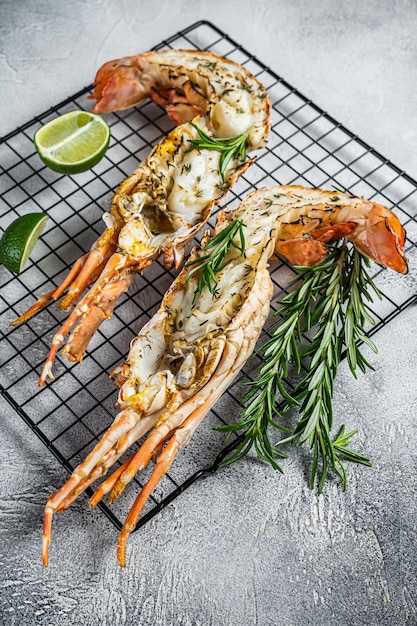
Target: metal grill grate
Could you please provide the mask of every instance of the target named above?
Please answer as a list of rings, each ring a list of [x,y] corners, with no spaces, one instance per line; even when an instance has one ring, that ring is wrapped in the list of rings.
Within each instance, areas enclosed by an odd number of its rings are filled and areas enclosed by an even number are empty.
[[[35,151],[32,138],[38,127],[56,116],[76,108],[90,109],[87,97],[91,88],[86,88],[0,140],[0,226],[4,229],[16,216],[39,209],[48,213],[50,220],[25,270],[17,277],[12,277],[4,268],[0,269],[1,386],[3,395],[67,470],[72,471],[108,427],[116,414],[114,406],[117,394],[107,375],[126,357],[131,339],[155,312],[174,275],[157,262],[136,278],[130,294],[123,297],[111,320],[102,325],[92,341],[83,363],[73,366],[58,357],[54,369],[56,381],[40,391],[37,382],[52,337],[66,315],[51,306],[21,327],[8,328],[7,324],[29,307],[39,294],[49,291],[60,282],[75,259],[88,249],[104,228],[101,216],[109,207],[112,195],[123,178],[131,174],[139,161],[145,158],[152,147],[172,126],[164,111],[150,101],[137,108],[108,116],[112,137],[106,156],[93,170],[75,177],[60,176],[44,167]],[[417,202],[417,183],[315,105],[209,22],[198,22],[159,45],[156,49],[171,48],[209,49],[245,66],[265,84],[273,102],[271,134],[268,145],[226,198],[233,208],[253,189],[278,184],[297,184],[328,188],[339,187],[393,207],[408,232],[407,250],[411,270],[416,262],[417,223],[415,217]],[[224,436],[211,427],[237,418],[245,379],[255,367],[253,359],[239,378],[217,404],[149,501],[139,526],[145,523],[200,476],[215,470],[224,453]],[[377,321],[372,334],[416,299],[416,271],[400,278],[375,266],[373,274],[385,298],[370,308]],[[118,528],[137,491],[136,486],[110,509],[104,504],[99,505]],[[284,263],[276,262],[271,273],[278,292],[283,291],[295,272]]]

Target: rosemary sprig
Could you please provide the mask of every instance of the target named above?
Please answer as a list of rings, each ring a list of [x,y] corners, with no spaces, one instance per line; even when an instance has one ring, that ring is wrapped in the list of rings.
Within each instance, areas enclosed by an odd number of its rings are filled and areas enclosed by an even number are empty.
[[[334,254],[326,258],[323,263],[312,268],[302,268],[302,281],[298,288],[284,296],[279,302],[280,307],[274,315],[281,316],[281,322],[273,329],[270,339],[257,351],[265,363],[257,370],[255,380],[248,384],[250,388],[242,401],[244,408],[241,414],[241,420],[237,423],[218,427],[217,430],[231,433],[244,429],[244,438],[242,442],[226,460],[224,464],[230,464],[244,457],[254,445],[259,456],[270,463],[276,469],[283,471],[274,459],[278,456],[286,458],[272,443],[269,434],[269,425],[290,433],[292,432],[276,421],[281,415],[276,406],[276,393],[292,403],[292,399],[282,382],[288,375],[289,363],[295,363],[298,372],[301,366],[298,344],[301,340],[301,329],[300,320],[307,316],[311,306],[323,287],[322,281],[332,263]],[[289,289],[300,282],[300,277],[296,277],[290,284]]]
[[[372,365],[364,358],[362,354],[357,348],[358,342],[365,343],[372,350],[376,353],[377,349],[373,341],[366,336],[364,329],[365,324],[369,323],[371,326],[375,324],[375,320],[370,315],[365,306],[365,301],[372,303],[372,297],[370,293],[371,288],[378,298],[382,300],[382,295],[367,272],[366,267],[370,266],[369,260],[361,255],[355,249],[355,254],[350,254],[346,261],[347,269],[347,277],[351,280],[346,280],[344,299],[347,303],[345,315],[343,321],[344,343],[346,347],[348,364],[356,379],[356,370],[358,366],[364,373],[367,368],[373,369]]]
[[[187,274],[186,283],[194,273],[199,272],[198,284],[193,297],[192,305],[194,305],[197,297],[203,290],[206,286],[214,298],[217,292],[217,273],[223,270],[233,259],[224,260],[233,246],[243,255],[245,251],[246,244],[244,230],[245,225],[242,219],[239,218],[234,220],[207,243],[204,250],[209,252],[198,258],[186,263],[185,267],[196,266]],[[236,235],[239,235],[239,241],[235,241]]]
[[[310,484],[314,485],[320,461],[322,470],[317,491],[322,492],[330,468],[341,478],[344,490],[347,486],[343,459],[370,466],[367,458],[350,449],[350,440],[356,431],[345,434],[344,425],[333,441],[331,435],[333,419],[332,405],[335,376],[345,348],[350,369],[355,376],[358,367],[363,371],[370,365],[361,352],[358,343],[363,342],[376,351],[374,344],[365,334],[364,325],[375,323],[365,308],[365,301],[372,301],[371,290],[380,295],[365,268],[367,262],[354,248],[348,249],[345,243],[335,247],[322,263],[313,267],[301,268],[301,283],[280,301],[281,307],[275,314],[282,317],[268,341],[259,349],[265,363],[258,369],[256,379],[249,384],[250,389],[243,401],[245,406],[239,423],[218,428],[230,432],[245,429],[243,442],[225,462],[230,463],[242,457],[254,446],[260,456],[276,467],[276,456],[281,456],[280,446],[286,443],[301,444],[307,442],[313,450],[313,459]],[[274,447],[268,433],[270,425],[289,432],[275,420],[294,406],[298,406],[301,416],[294,430]],[[289,365],[293,364],[298,375],[304,362],[307,362],[307,372],[291,393],[286,390]],[[303,347],[302,330],[308,332],[317,328],[310,344]],[[280,412],[276,405],[276,392],[285,400]]]
[[[225,181],[225,174],[230,161],[238,159],[242,162],[246,161],[247,157],[246,149],[248,136],[253,127],[246,132],[239,135],[228,138],[218,138],[209,136],[200,128],[194,122],[189,122],[196,130],[200,139],[190,139],[188,140],[192,145],[188,152],[194,149],[206,149],[219,151],[221,154],[219,162],[219,170],[223,184]]]
[[[313,450],[313,460],[309,486],[313,487],[318,473],[318,462],[321,458],[321,474],[318,486],[318,493],[322,492],[328,474],[329,466],[342,479],[343,489],[346,489],[346,472],[341,458],[346,458],[370,466],[369,460],[348,449],[349,437],[344,439],[344,447],[341,451],[338,437],[332,442],[331,433],[333,422],[332,404],[335,378],[342,355],[342,348],[346,347],[349,366],[355,377],[357,367],[365,371],[370,365],[360,351],[357,341],[364,340],[376,352],[375,344],[363,334],[365,321],[374,322],[367,312],[361,296],[371,300],[368,287],[372,286],[376,290],[364,267],[364,260],[353,247],[350,252],[345,245],[338,249],[338,259],[328,277],[328,286],[323,295],[323,306],[319,308],[319,317],[315,310],[311,320],[318,323],[318,329],[313,338],[311,344],[300,350],[300,359],[310,358],[307,373],[297,385],[290,400],[282,411],[286,411],[291,405],[298,405],[302,416],[291,435],[280,442],[307,443]]]

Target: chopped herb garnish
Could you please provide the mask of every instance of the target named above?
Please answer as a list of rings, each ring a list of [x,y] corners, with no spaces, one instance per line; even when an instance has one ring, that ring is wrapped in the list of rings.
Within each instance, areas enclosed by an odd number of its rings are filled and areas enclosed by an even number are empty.
[[[242,81],[240,81],[240,84],[242,89],[248,91],[246,92],[252,93],[252,91],[253,91],[251,86]]]

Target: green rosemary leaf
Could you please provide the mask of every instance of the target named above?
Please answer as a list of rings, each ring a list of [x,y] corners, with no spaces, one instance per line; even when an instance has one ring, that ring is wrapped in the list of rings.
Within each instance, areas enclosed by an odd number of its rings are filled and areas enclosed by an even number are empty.
[[[345,430],[345,426],[343,425],[333,443],[335,450],[342,456],[348,460],[354,462],[370,467],[372,466],[371,461],[366,457],[354,451],[349,448],[350,444],[350,439],[357,433],[357,429],[347,434],[344,434]]]
[[[326,366],[326,362],[321,359],[317,366],[313,371],[311,378],[308,382],[307,388],[309,392],[316,388],[321,384],[325,370]]]
[[[337,191],[338,191],[342,193],[346,193],[350,195],[351,195],[350,191],[348,189],[337,186],[333,184],[330,186]]]
[[[328,469],[327,458],[323,453],[323,447],[320,451],[322,458],[322,472],[318,487],[318,492],[320,495],[323,491],[324,485],[327,478]],[[314,488],[314,478],[313,475],[310,484],[311,488]]]
[[[365,343],[376,355],[378,352],[378,350],[375,344],[369,337],[362,333],[358,331],[357,334],[357,338],[363,343]]]

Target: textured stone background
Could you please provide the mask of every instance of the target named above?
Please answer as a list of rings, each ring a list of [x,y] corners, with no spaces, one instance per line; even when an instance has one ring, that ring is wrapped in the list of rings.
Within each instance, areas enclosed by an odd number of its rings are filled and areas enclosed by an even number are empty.
[[[126,570],[118,568],[115,557],[116,531],[100,513],[89,512],[84,498],[55,523],[51,568],[43,570],[40,563],[41,524],[45,497],[65,479],[65,472],[5,402],[1,402],[0,456],[0,623],[10,625],[123,624],[148,625],[352,625],[388,626],[417,623],[416,576],[416,520],[417,366],[415,307],[410,308],[375,336],[380,352],[373,360],[377,369],[355,381],[343,365],[336,386],[335,415],[360,431],[356,442],[375,461],[372,469],[349,467],[349,489],[345,494],[333,483],[320,498],[308,489],[305,478],[307,454],[300,450],[288,461],[283,478],[264,465],[250,459],[198,483],[131,539]],[[91,82],[97,67],[105,60],[145,50],[198,19],[209,19],[412,176],[417,177],[417,8],[415,0],[333,2],[329,0],[231,1],[91,0],[64,2],[49,0],[0,0],[0,136]]]

